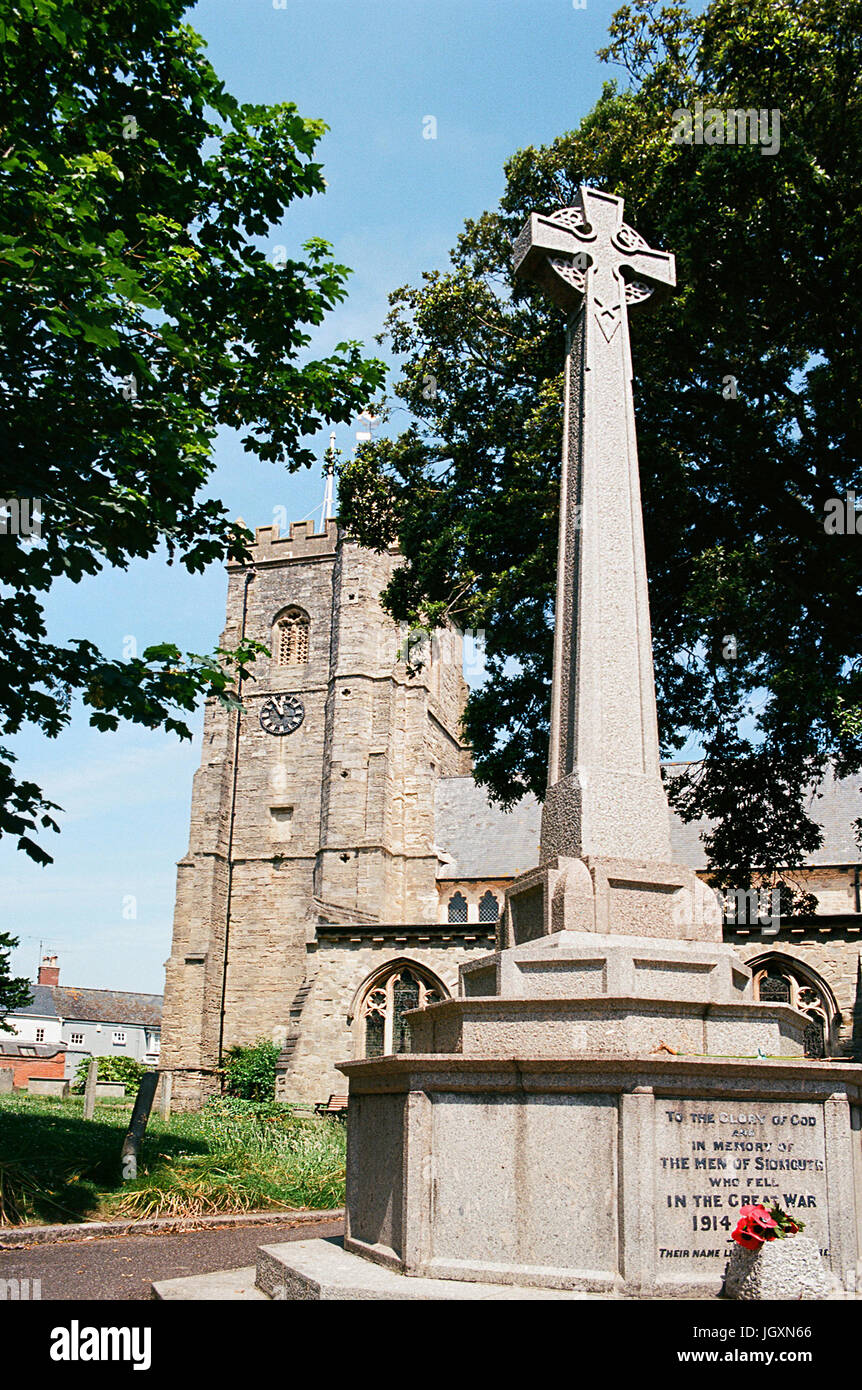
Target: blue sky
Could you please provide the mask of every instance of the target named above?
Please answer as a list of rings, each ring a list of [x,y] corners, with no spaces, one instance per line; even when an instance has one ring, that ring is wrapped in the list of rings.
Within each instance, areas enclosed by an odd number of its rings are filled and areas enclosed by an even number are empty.
[[[616,1],[592,0],[579,9],[569,0],[286,0],[201,0],[188,17],[208,43],[210,59],[227,86],[241,101],[293,101],[304,116],[323,118],[330,128],[319,149],[328,186],[326,194],[295,206],[269,240],[293,254],[309,236],[323,236],[353,272],[348,299],[314,335],[313,349],[322,353],[344,338],[358,338],[375,354],[390,291],[445,263],[463,222],[495,204],[504,188],[503,163],[517,148],[544,143],[576,125],[599,96],[603,81],[618,73],[597,60]],[[109,736],[92,730],[79,710],[71,728],[54,742],[29,731],[14,741],[20,769],[64,808],[61,836],[51,836],[54,865],[39,869],[7,842],[0,843],[0,888],[4,927],[21,937],[13,962],[16,972],[33,977],[41,948],[59,954],[63,983],[160,993],[170,945],[176,863],[187,847],[191,783],[200,747],[129,725]],[[225,576],[218,566],[195,578],[156,559],[52,592],[47,609],[52,640],[87,637],[118,658],[131,636],[140,650],[149,643],[168,639],[193,652],[212,650],[224,617]],[[280,507],[297,520],[320,508],[324,489],[318,471],[293,476],[244,454],[234,437],[220,438],[212,490],[250,525],[270,524]],[[348,453],[355,445],[355,426],[337,430],[337,446]],[[436,139],[423,138],[428,116],[436,119]],[[401,428],[407,417],[394,414],[391,428]]]

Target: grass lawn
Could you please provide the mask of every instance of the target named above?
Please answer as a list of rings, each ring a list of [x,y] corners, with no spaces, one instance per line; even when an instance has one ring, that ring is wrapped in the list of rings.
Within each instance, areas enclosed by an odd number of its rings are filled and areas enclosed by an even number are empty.
[[[89,1220],[218,1214],[267,1209],[332,1208],[344,1204],[346,1128],[339,1120],[295,1116],[286,1106],[221,1098],[195,1113],[174,1115],[166,1122],[153,1114],[140,1150],[137,1181],[123,1183],[120,1174],[120,1151],[131,1114],[131,1101],[97,1103],[93,1121],[83,1119],[83,1097],[56,1099],[13,1094],[0,1096],[0,1225],[50,1224]]]

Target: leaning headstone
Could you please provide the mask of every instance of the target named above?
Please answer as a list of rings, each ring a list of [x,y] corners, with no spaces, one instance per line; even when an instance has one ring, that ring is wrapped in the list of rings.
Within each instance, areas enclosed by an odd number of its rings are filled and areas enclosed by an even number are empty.
[[[91,1057],[88,1064],[84,1095],[84,1119],[92,1119],[94,1115],[98,1075],[98,1061],[97,1057]]]
[[[4,1067],[0,1069],[0,1094],[11,1093],[14,1088],[14,1070],[11,1068]]]
[[[121,1149],[121,1165],[123,1182],[133,1180],[137,1177],[137,1162],[140,1145],[143,1139],[153,1102],[159,1074],[155,1071],[148,1071],[142,1077],[135,1102],[128,1130]]]

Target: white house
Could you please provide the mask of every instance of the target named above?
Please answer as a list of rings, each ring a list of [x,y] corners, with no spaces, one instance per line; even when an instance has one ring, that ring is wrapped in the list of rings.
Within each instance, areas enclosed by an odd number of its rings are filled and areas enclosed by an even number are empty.
[[[33,998],[30,1004],[7,1015],[7,1026],[13,1027],[16,1042],[43,1044],[65,1043],[67,1050],[66,1076],[71,1078],[83,1056],[127,1056],[152,1067],[159,1061],[162,1008],[162,995],[60,986],[56,956],[45,956],[39,970],[37,983],[32,987]]]

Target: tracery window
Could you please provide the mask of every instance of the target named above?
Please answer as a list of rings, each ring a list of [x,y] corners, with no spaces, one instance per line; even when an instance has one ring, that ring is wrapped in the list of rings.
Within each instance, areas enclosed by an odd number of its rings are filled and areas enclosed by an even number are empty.
[[[444,997],[443,987],[435,980],[413,964],[402,964],[393,967],[389,973],[375,980],[364,996],[359,1011],[361,1050],[363,1056],[370,1057],[410,1051],[409,1023],[404,1016],[406,1012],[440,1000]]]
[[[450,899],[448,905],[448,921],[451,923],[466,923],[468,920],[468,912],[467,901],[461,893],[456,891]]]
[[[278,665],[284,666],[306,664],[309,658],[309,616],[300,607],[290,607],[280,614],[275,623],[272,649]]]
[[[479,922],[484,923],[496,923],[499,917],[499,903],[497,898],[491,890],[488,890],[482,897],[479,902],[478,917]]]
[[[754,997],[761,1002],[786,1003],[808,1015],[809,1023],[805,1030],[805,1055],[812,1058],[824,1058],[831,1055],[835,1024],[839,1021],[837,1010],[826,986],[815,973],[783,956],[775,955],[750,962],[754,975]]]

